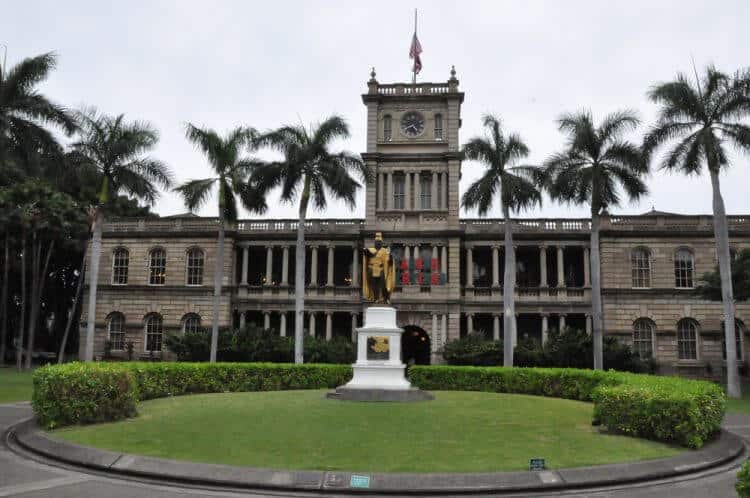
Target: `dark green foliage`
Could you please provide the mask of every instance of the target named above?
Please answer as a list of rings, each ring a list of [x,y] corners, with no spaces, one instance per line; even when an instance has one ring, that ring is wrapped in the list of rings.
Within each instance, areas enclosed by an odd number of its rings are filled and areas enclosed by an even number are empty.
[[[735,487],[737,493],[739,498],[750,498],[750,460],[744,463],[737,474],[737,481]]]
[[[83,424],[115,420],[136,415],[137,390],[132,376],[127,370],[117,367],[113,364],[86,364],[77,362],[58,366],[37,368],[33,375],[33,385],[32,406],[40,424],[48,429],[74,424]]]
[[[548,367],[589,369],[592,365],[593,345],[591,336],[580,330],[567,328],[561,333],[555,330],[549,332],[548,339],[543,346],[534,338],[520,338],[514,352],[515,365],[521,367]],[[462,338],[448,342],[443,349],[443,357],[449,365],[489,366],[503,365],[503,345],[501,341],[491,341],[478,334],[470,334]],[[627,344],[623,344],[613,337],[605,337],[603,343],[604,359],[609,368],[615,370],[642,373],[654,373],[655,363],[652,359],[643,360],[638,357]]]
[[[726,398],[721,388],[713,383],[669,377],[658,377],[619,372],[571,369],[535,368],[415,366],[410,369],[410,380],[420,388],[428,390],[464,390],[531,394],[594,402],[593,422],[604,425],[610,430],[640,437],[674,443],[693,448],[701,447],[720,427],[726,407]]]
[[[731,262],[732,284],[734,297],[736,301],[745,301],[750,299],[750,249],[743,249],[737,255],[735,259]],[[713,272],[705,273],[702,277],[702,281],[697,288],[696,292],[704,298],[713,301],[722,301],[721,288],[721,279],[718,264]]]
[[[240,330],[219,329],[217,360],[225,362],[272,362],[285,363],[293,361],[294,339],[290,337],[280,337],[275,330],[263,329],[252,324]],[[305,336],[304,341],[305,358],[311,363],[326,363],[349,364],[354,362],[356,358],[355,345],[344,338],[337,337],[329,341],[313,337]],[[210,351],[210,334],[204,331],[171,334],[165,340],[165,346],[177,355],[179,361],[208,361]]]

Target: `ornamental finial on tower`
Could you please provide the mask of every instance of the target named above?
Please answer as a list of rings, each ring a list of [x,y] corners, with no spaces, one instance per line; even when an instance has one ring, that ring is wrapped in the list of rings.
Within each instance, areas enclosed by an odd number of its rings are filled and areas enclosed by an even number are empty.
[[[455,80],[456,78],[456,72],[455,67],[456,66],[452,65],[450,73],[451,77],[451,80]]]
[[[376,72],[374,67],[373,66],[370,73],[371,79],[370,77],[370,81],[376,81]]]

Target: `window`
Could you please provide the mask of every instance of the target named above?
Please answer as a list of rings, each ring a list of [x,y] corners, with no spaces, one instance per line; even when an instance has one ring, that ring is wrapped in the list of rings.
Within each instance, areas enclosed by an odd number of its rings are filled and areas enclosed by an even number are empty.
[[[202,250],[198,248],[191,248],[187,253],[187,285],[202,285],[204,262],[204,254]]]
[[[653,356],[653,339],[654,325],[652,321],[642,317],[634,322],[633,341],[633,351],[643,359]]]
[[[698,326],[694,320],[685,318],[678,322],[677,333],[678,359],[681,360],[693,360],[697,359],[697,348]]]
[[[690,250],[684,248],[678,250],[675,254],[674,264],[675,276],[675,286],[678,288],[693,288],[693,278],[694,266],[693,255]]]
[[[194,313],[186,314],[183,320],[183,332],[199,332],[201,329],[200,316]]]
[[[124,322],[124,318],[122,314],[118,312],[115,312],[110,315],[108,323],[108,328],[109,342],[110,340],[112,350],[123,350],[124,348],[125,331]]]
[[[113,261],[112,284],[117,285],[126,285],[128,280],[128,276],[129,254],[127,250],[123,248],[117,248],[113,255]]]
[[[435,140],[443,140],[443,119],[441,114],[436,114],[435,117],[435,127],[434,132]]]
[[[743,323],[739,319],[735,318],[735,340],[736,360],[742,360],[743,355],[742,346],[742,339]],[[725,361],[727,357],[726,345],[725,330],[725,324],[722,320],[721,327],[722,349],[722,357]]]
[[[392,119],[390,115],[385,115],[383,119],[383,133],[384,141],[392,141]]]
[[[393,205],[394,209],[405,209],[405,176],[402,174],[395,174],[393,178]]]
[[[636,248],[631,253],[632,286],[635,288],[646,288],[650,287],[650,256],[648,250],[644,248]]]
[[[420,185],[421,209],[431,209],[431,202],[432,178],[430,174],[420,174],[419,177],[420,181]]]
[[[145,349],[147,352],[154,351],[161,351],[162,349],[163,326],[162,317],[157,314],[152,314],[147,316],[145,323],[146,345]]]
[[[154,285],[164,285],[165,281],[166,263],[166,252],[160,248],[151,250],[149,258],[149,284]]]

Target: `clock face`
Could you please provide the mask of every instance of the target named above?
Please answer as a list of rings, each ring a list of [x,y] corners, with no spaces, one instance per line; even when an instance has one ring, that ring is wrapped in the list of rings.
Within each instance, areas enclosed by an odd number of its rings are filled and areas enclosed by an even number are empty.
[[[420,113],[412,111],[403,115],[401,119],[400,127],[402,134],[410,138],[416,137],[422,134],[424,130],[425,124],[424,118]]]

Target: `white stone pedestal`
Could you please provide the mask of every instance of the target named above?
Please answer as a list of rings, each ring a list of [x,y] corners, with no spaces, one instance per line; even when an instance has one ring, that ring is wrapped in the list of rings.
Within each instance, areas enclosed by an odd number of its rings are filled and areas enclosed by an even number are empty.
[[[335,393],[329,393],[329,398],[365,401],[409,401],[433,399],[432,395],[411,386],[405,376],[406,367],[401,360],[401,336],[403,332],[396,324],[396,309],[391,307],[370,307],[365,310],[364,326],[357,329],[357,360],[353,366],[353,378],[347,384],[336,389]]]

